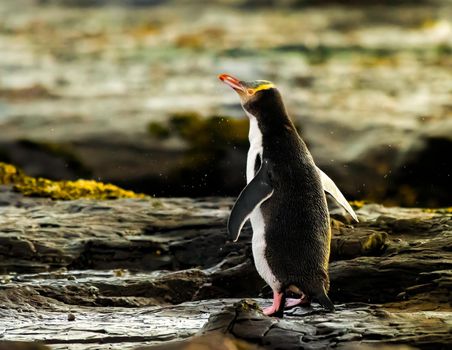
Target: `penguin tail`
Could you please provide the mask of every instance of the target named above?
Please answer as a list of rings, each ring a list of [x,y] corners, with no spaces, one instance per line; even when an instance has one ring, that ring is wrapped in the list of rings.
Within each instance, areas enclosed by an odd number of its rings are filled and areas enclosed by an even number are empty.
[[[334,305],[329,298],[325,290],[323,289],[320,293],[316,295],[316,298],[320,305],[326,309],[330,311],[334,311],[335,309]]]

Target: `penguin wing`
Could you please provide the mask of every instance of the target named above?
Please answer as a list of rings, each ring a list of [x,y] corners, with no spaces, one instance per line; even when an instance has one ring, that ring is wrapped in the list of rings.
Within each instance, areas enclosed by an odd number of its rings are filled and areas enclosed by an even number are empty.
[[[238,239],[242,228],[254,209],[260,205],[273,195],[273,188],[271,184],[269,173],[269,165],[267,160],[263,160],[261,167],[250,183],[243,189],[233,207],[228,220],[228,230],[235,243]]]
[[[356,222],[360,222],[359,221],[356,214],[344,196],[330,177],[328,177],[320,168],[316,167],[321,180],[322,185],[325,192],[329,193],[353,218]]]

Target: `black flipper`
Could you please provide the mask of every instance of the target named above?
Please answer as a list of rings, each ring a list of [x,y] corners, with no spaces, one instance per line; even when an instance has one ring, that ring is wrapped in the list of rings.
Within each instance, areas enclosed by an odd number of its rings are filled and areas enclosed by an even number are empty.
[[[267,160],[264,159],[259,170],[251,182],[243,189],[233,207],[228,220],[228,230],[234,241],[238,240],[242,227],[251,214],[253,210],[269,198],[270,198],[273,193],[273,187],[271,186],[269,172],[269,165]]]

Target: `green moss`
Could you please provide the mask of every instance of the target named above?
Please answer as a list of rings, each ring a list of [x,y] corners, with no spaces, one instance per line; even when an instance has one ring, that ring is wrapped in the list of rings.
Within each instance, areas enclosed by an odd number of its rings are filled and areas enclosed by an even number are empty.
[[[195,112],[188,111],[171,115],[167,123],[161,123],[151,122],[148,126],[148,130],[151,136],[159,138],[173,136],[178,136],[187,142],[191,150],[202,148],[208,146],[213,146],[217,149],[224,148],[231,143],[241,145],[247,143],[248,123],[248,119],[239,119],[231,117],[209,116],[205,118]]]
[[[54,181],[43,178],[36,178],[28,176],[14,166],[10,164],[0,162],[0,184],[14,184],[14,189],[27,196],[46,197],[61,200],[72,200],[81,198],[100,199],[131,198],[144,198],[145,195],[122,189],[112,184],[107,184],[91,180],[63,181]]]
[[[213,193],[210,191],[215,190],[217,194],[222,194],[220,188],[224,188],[222,181],[226,162],[230,160],[230,153],[238,149],[244,153],[248,147],[248,118],[240,119],[229,117],[225,117],[213,116],[203,117],[197,113],[188,111],[188,112],[171,115],[168,119],[167,125],[170,131],[171,135],[179,138],[186,142],[188,148],[185,153],[184,158],[178,170],[172,173],[170,181],[174,183],[192,183],[198,193]]]
[[[204,117],[195,112],[188,111],[188,112],[179,113],[169,116],[168,121],[157,127],[153,124],[152,129],[168,129],[170,137],[177,137],[185,141],[188,147],[181,165],[176,172],[171,173],[171,182],[178,183],[194,183],[201,188],[208,188],[217,189],[221,187],[221,180],[223,171],[221,167],[224,167],[224,161],[228,158],[228,153],[237,148],[242,149],[244,153],[248,146],[248,118],[240,119],[229,117],[210,116]],[[151,132],[152,137],[157,137],[155,133]]]
[[[169,117],[169,124],[170,132],[183,138],[190,141],[190,137],[194,136],[197,130],[201,129],[203,124],[204,124],[201,116],[195,112],[186,112],[182,113],[177,113]]]
[[[169,128],[159,123],[155,122],[151,122],[148,126],[148,131],[150,135],[159,139],[165,139],[169,137],[170,136],[170,132]]]

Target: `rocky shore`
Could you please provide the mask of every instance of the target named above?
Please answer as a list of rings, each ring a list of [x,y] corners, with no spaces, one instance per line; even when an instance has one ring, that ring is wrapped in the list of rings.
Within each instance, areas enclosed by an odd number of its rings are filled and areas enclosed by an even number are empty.
[[[325,348],[359,349],[374,345],[397,346],[401,349],[447,349],[452,341],[452,308],[451,303],[452,271],[452,215],[450,209],[437,210],[389,208],[374,204],[361,205],[357,212],[361,223],[352,226],[338,209],[332,210],[333,241],[330,266],[331,286],[330,296],[337,306],[337,312],[327,314],[316,305],[287,311],[284,320],[264,317],[257,308],[270,303],[270,292],[254,270],[250,248],[250,229],[246,228],[239,242],[233,244],[227,235],[225,225],[233,199],[216,197],[199,199],[177,198],[127,198],[111,200],[83,199],[64,201],[26,197],[3,185],[0,192],[0,279],[0,339],[4,341],[39,341],[53,349],[132,349],[142,346],[160,349],[189,348],[190,344],[215,344],[225,349],[284,348],[320,349]],[[187,339],[183,344],[167,343]]]

